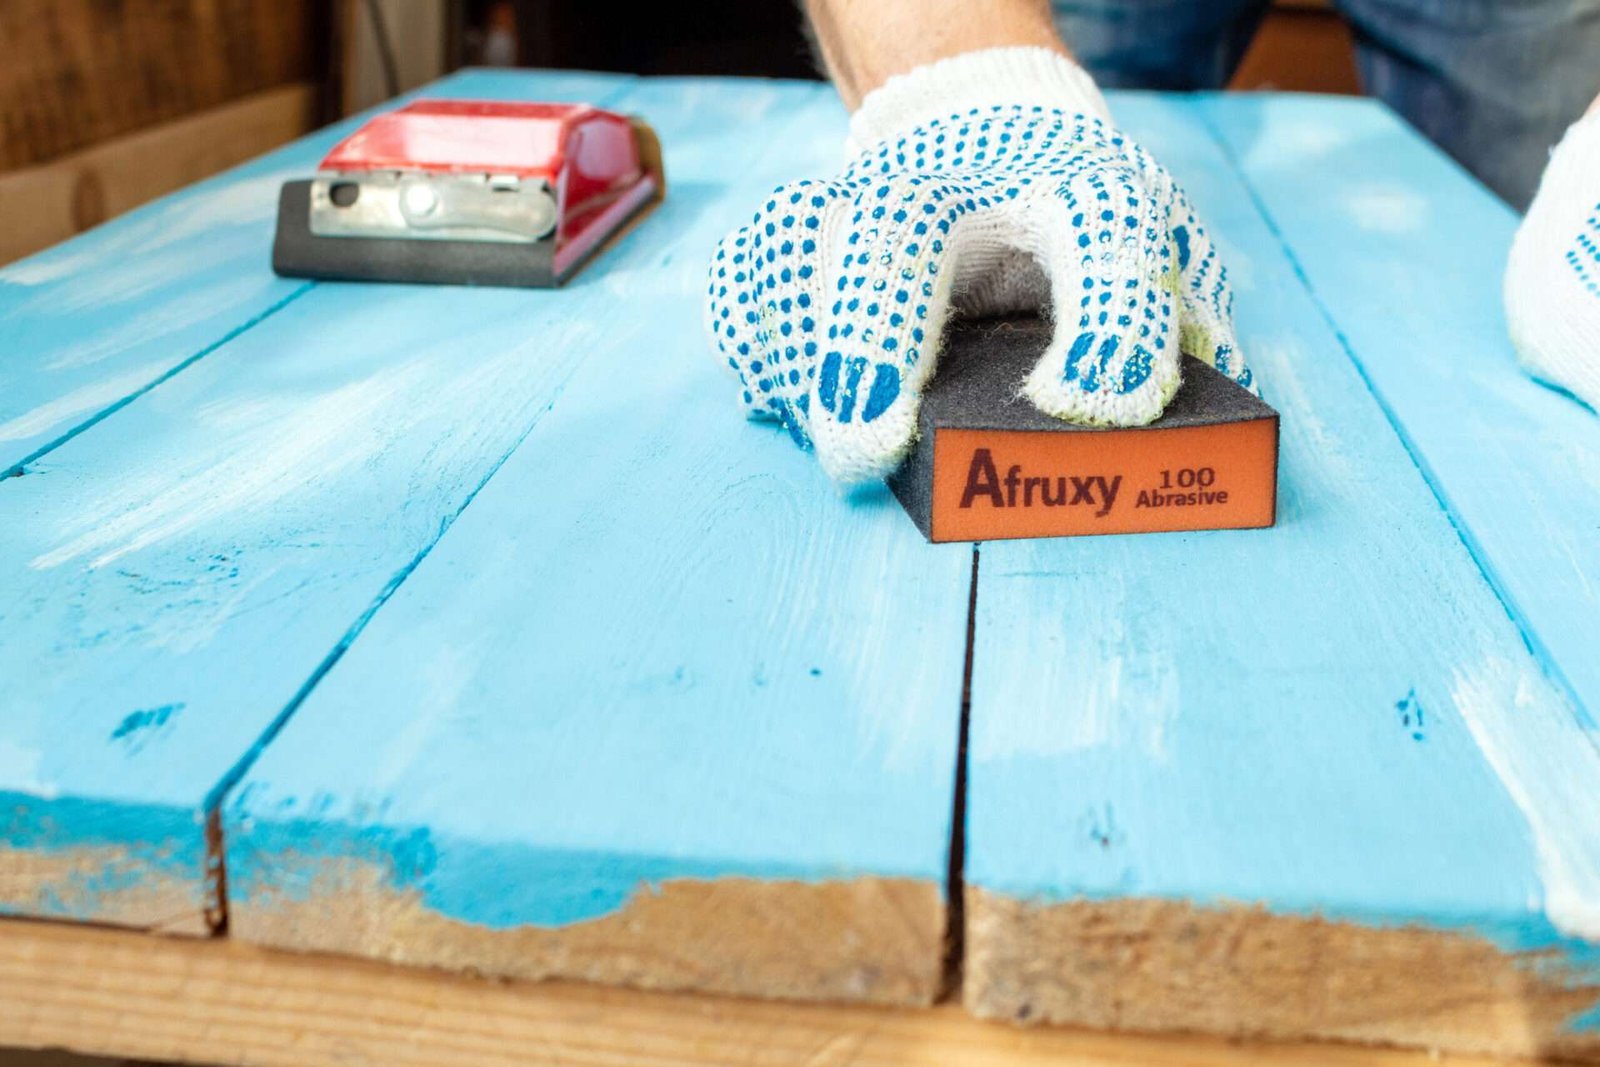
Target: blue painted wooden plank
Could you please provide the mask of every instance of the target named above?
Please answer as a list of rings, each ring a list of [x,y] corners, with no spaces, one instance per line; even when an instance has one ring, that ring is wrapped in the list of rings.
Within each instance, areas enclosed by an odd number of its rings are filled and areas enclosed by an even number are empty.
[[[782,89],[792,115],[771,113],[756,85],[657,89],[678,133],[668,139],[670,195],[660,225],[671,244],[622,261],[607,280],[607,306],[568,313],[591,353],[523,444],[261,756],[224,810],[232,935],[255,941],[528,976],[550,975],[783,996],[926,1002],[940,984],[943,906],[971,560],[967,546],[927,546],[886,492],[847,505],[780,428],[738,419],[732,381],[707,352],[699,320],[705,268],[714,242],[779,180],[836,167],[845,115],[827,87]]]
[[[1600,771],[1592,730],[1525,644],[1252,199],[1192,103],[1129,95],[1114,102],[1123,124],[1178,174],[1215,233],[1235,279],[1241,344],[1283,420],[1279,525],[1271,530],[1003,543],[982,547],[972,680],[967,853],[967,1002],[986,1014],[1144,1028],[1183,1028],[1424,1043],[1519,1052],[1600,1049],[1582,1014],[1600,999],[1600,807],[1592,802]],[[1297,235],[1294,254],[1312,259],[1361,233],[1353,227]],[[1432,291],[1437,317],[1467,321],[1473,291]],[[1364,106],[1327,112],[1320,134],[1338,140]]]
[[[614,287],[674,244],[670,226],[646,226],[561,293],[340,285],[322,285],[0,485],[6,520],[0,526],[0,818],[0,911],[143,924],[197,924],[209,892],[203,858],[207,799],[361,621],[397,583],[546,408],[587,350]],[[448,87],[462,93],[539,99],[580,86],[628,105],[630,80],[485,73],[465,76]]]
[[[1338,325],[1342,340],[1528,639],[1553,673],[1566,680],[1591,722],[1600,704],[1600,535],[1600,418],[1578,403],[1533,381],[1518,367],[1505,325],[1501,292],[1506,258],[1519,216],[1385,108],[1320,96],[1245,97],[1208,100],[1203,110],[1296,262],[1322,311]]]
[[[6,356],[0,363],[0,479],[285,304],[309,289],[309,282],[275,277],[269,265],[278,189],[284,180],[308,175],[331,146],[361,123],[366,115],[352,117],[216,177],[167,196],[42,253],[0,269],[0,341]],[[550,99],[586,99],[620,85],[618,76],[553,71],[540,76],[537,92]],[[473,95],[483,76],[463,73],[422,90],[429,95]]]

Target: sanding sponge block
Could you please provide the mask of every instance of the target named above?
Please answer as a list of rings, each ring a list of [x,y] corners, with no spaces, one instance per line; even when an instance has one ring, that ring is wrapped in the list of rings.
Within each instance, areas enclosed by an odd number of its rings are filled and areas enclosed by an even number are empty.
[[[950,332],[934,381],[923,397],[918,438],[905,462],[888,481],[893,492],[929,540],[939,542],[1187,530],[1270,527],[1275,521],[1278,436],[1278,414],[1260,399],[1202,361],[1184,356],[1181,387],[1159,420],[1143,427],[1103,429],[1071,424],[1040,412],[1020,394],[1021,383],[1047,347],[1052,328],[1038,319],[960,324]]]

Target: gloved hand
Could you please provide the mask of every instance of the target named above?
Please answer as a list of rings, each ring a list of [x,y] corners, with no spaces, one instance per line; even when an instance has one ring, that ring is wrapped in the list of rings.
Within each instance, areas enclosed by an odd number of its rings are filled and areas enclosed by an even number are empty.
[[[1248,387],[1252,378],[1235,346],[1227,277],[1187,200],[1166,171],[1111,124],[1102,98],[1089,76],[1067,58],[1042,48],[1006,48],[963,54],[894,78],[867,96],[851,123],[849,145],[859,153],[840,178],[782,185],[761,205],[750,224],[724,238],[712,261],[706,323],[721,356],[740,377],[748,415],[780,419],[801,447],[814,447],[827,473],[845,485],[882,477],[896,467],[914,437],[919,396],[934,371],[943,328],[951,308],[969,316],[1052,308],[1054,339],[1020,389],[1039,409],[1067,420],[1098,425],[1139,425],[1157,418],[1180,384],[1180,350],[1205,360]]]
[[[1515,237],[1505,277],[1505,300],[1511,338],[1525,367],[1535,376],[1566,389],[1592,407],[1600,411],[1600,103],[1570,129],[1552,155],[1533,202]]]

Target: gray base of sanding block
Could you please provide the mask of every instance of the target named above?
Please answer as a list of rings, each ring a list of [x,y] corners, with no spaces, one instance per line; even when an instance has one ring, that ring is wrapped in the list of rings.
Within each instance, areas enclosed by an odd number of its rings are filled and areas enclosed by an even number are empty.
[[[280,275],[313,279],[540,288],[555,287],[581,266],[581,260],[560,277],[554,271],[554,240],[526,243],[314,235],[310,228],[310,179],[286,182],[280,192],[278,224],[273,247],[272,267]]]
[[[958,541],[1271,526],[1275,519],[1278,414],[1259,398],[1207,364],[1184,356],[1181,385],[1159,420],[1138,428],[1096,428],[1072,424],[1042,413],[1020,394],[1021,384],[1047,347],[1053,331],[1047,322],[1028,318],[958,324],[950,332],[933,382],[921,401],[918,438],[905,462],[888,481],[892,490],[929,541]]]

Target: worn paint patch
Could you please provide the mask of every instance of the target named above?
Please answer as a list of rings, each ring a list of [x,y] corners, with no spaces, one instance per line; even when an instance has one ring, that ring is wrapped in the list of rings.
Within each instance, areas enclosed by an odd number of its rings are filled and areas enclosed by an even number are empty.
[[[1208,906],[1183,901],[1136,898],[1039,904],[968,889],[964,1000],[970,1009],[985,1017],[1133,1030],[1196,1031],[1234,1037],[1348,1040],[1517,1056],[1563,1055],[1590,1058],[1600,1055],[1600,1033],[1586,1027],[1600,1003],[1600,959],[1555,948],[1519,953],[1469,931],[1440,930],[1425,924],[1373,927],[1314,916],[1282,916],[1258,907],[1222,902]]]
[[[61,522],[59,546],[34,556],[29,565],[45,571],[77,560],[91,568],[104,567],[126,556],[198,532],[261,522],[282,500],[299,498],[387,455],[411,433],[436,427],[439,411],[475,409],[485,413],[485,420],[456,443],[459,448],[483,437],[511,433],[527,416],[527,405],[511,403],[490,409],[477,401],[493,392],[506,392],[511,384],[561,371],[576,358],[540,360],[553,339],[540,336],[462,366],[454,340],[413,354],[412,358],[317,394],[293,391],[208,404],[195,415],[200,423],[227,428],[229,436],[215,449],[180,460],[184,468],[174,472],[171,455],[154,454],[144,469],[131,469],[103,499],[86,500]],[[582,350],[577,338],[599,327],[573,327],[567,332],[574,341],[569,350]],[[414,403],[420,395],[432,398],[429,404]],[[347,320],[342,328],[353,333],[356,326]]]
[[[302,887],[291,894],[277,889],[236,899],[230,911],[230,934],[243,940],[285,948],[331,952],[508,977],[539,979],[558,977],[610,984],[814,1000],[843,1000],[895,1004],[930,1004],[942,985],[944,919],[942,887],[925,881],[869,878],[818,882],[677,878],[636,884],[617,908],[604,915],[556,927],[529,924],[488,926],[452,918],[431,908],[423,892],[398,886],[394,868],[357,860],[278,853],[271,860],[286,876],[278,884]]]
[[[42,436],[50,431],[64,429],[84,416],[99,411],[147,385],[169,369],[172,359],[163,359],[144,363],[114,375],[92,381],[78,388],[43,403],[0,424],[0,441],[14,441]]]
[[[1350,142],[1354,134],[1346,125],[1332,121],[1310,121],[1268,109],[1261,114],[1261,126],[1251,144],[1246,147],[1243,157],[1246,167],[1282,165],[1284,161],[1303,163],[1332,155]]]
[[[0,914],[37,918],[100,922],[175,933],[204,934],[219,903],[208,863],[203,814],[198,811],[159,805],[65,796],[48,798],[11,789],[0,789]]]
[[[241,277],[226,278],[210,284],[196,283],[185,292],[156,301],[151,307],[125,317],[113,317],[101,330],[82,333],[81,338],[54,348],[42,368],[47,371],[64,371],[90,367],[144,345],[163,342],[183,330],[203,324],[223,309],[236,306],[244,309],[257,296],[287,290],[287,286],[277,285],[251,272]]]
[[[318,891],[314,876],[328,863],[365,865],[384,872],[386,882],[396,892],[415,893],[421,906],[451,920],[499,930],[528,926],[558,928],[616,915],[642,887],[658,886],[676,879],[707,881],[735,878],[818,884],[849,875],[848,871],[804,867],[778,859],[764,862],[701,860],[680,856],[618,853],[543,846],[533,842],[462,841],[426,828],[351,827],[315,816],[336,803],[327,796],[298,807],[304,814],[278,821],[258,814],[270,806],[259,790],[246,786],[224,816],[230,899],[237,904],[310,900]]]
[[[1249,331],[1240,339],[1246,356],[1257,377],[1272,391],[1273,403],[1281,410],[1294,412],[1294,418],[1280,421],[1282,463],[1295,465],[1280,478],[1280,523],[1292,520],[1292,516],[1281,514],[1286,498],[1291,504],[1314,494],[1327,491],[1322,487],[1346,485],[1359,476],[1361,463],[1347,436],[1328,422],[1307,383],[1308,362],[1317,358],[1304,340],[1293,333]],[[1315,463],[1298,463],[1299,455],[1315,456]]]
[[[1088,611],[1077,631],[1035,634],[1037,685],[1040,692],[1060,694],[1060,699],[1039,701],[1013,708],[1005,730],[981,730],[973,740],[972,758],[983,763],[1020,756],[1041,759],[1092,749],[1107,752],[1130,752],[1158,762],[1166,760],[1166,732],[1182,705],[1179,675],[1171,649],[1184,638],[1178,620],[1145,610],[1130,599],[1129,583],[1115,570],[1105,573],[1093,602],[1075,605]],[[992,566],[987,580],[1005,581],[1008,572]],[[1039,594],[1049,601],[1060,591],[1042,588]],[[985,668],[981,661],[975,664],[975,676],[981,676]]]
[[[10,738],[0,736],[0,780],[10,789],[44,799],[54,798],[56,791],[55,785],[46,780],[43,770],[43,754],[35,747],[24,745]]]
[[[177,878],[144,862],[135,852],[120,846],[87,846],[48,851],[17,850],[0,842],[0,914],[49,919],[84,920],[175,934],[205,936],[209,931],[206,915],[209,903],[201,884],[196,880]]]
[[[202,933],[210,901],[202,821],[198,813],[153,806],[68,798],[49,799],[9,789],[0,791],[0,913],[33,917],[83,920]]]
[[[1386,183],[1364,183],[1347,188],[1339,198],[1338,205],[1352,223],[1362,231],[1397,236],[1421,233],[1434,225],[1430,201],[1405,185]]]
[[[1490,659],[1459,671],[1453,693],[1454,703],[1484,756],[1527,821],[1536,852],[1543,889],[1543,910],[1553,924],[1569,935],[1600,941],[1600,731],[1582,727],[1570,705],[1542,673],[1501,659]]]

